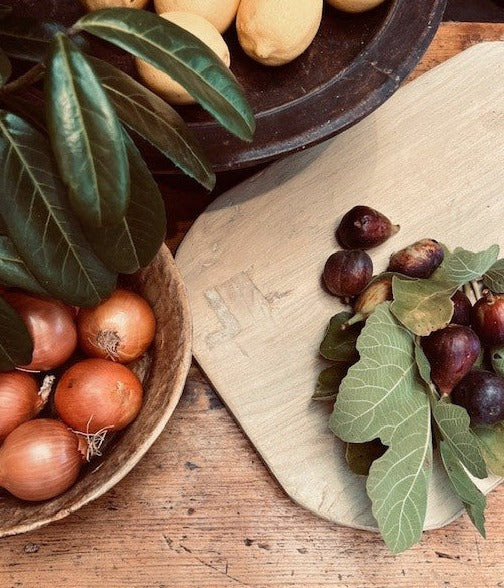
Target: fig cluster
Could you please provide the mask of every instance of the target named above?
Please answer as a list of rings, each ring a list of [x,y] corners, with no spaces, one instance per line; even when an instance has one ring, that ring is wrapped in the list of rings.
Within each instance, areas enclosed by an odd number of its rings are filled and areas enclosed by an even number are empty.
[[[485,290],[473,304],[461,288],[452,295],[453,312],[450,324],[420,339],[420,343],[430,366],[432,381],[440,396],[465,408],[473,425],[491,425],[504,420],[504,295]],[[444,260],[444,249],[438,241],[426,237],[392,254],[385,271],[373,277],[373,263],[368,250],[381,245],[401,229],[378,210],[359,204],[344,214],[335,231],[335,237],[341,248],[328,257],[323,270],[322,279],[327,291],[352,306],[352,316],[341,328],[365,320],[379,304],[393,298],[392,279],[395,274],[416,279],[429,278]]]

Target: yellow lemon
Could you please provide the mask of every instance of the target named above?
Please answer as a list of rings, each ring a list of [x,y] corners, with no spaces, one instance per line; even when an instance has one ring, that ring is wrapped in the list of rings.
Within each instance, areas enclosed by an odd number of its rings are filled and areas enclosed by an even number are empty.
[[[356,13],[363,12],[372,9],[380,4],[385,0],[327,0],[328,4],[339,10],[347,12]]]
[[[219,31],[207,20],[201,16],[187,12],[175,11],[160,14],[161,17],[177,25],[191,33],[213,50],[226,66],[230,66],[230,54],[227,45]],[[171,104],[190,104],[195,102],[194,98],[179,84],[168,75],[146,62],[137,58],[136,63],[138,73],[147,86]]]
[[[159,14],[171,11],[181,11],[194,13],[204,17],[216,27],[219,32],[223,33],[231,24],[235,18],[240,0],[154,0],[154,9]]]
[[[129,7],[133,8],[142,9],[146,7],[150,0],[81,0],[81,2],[85,7],[88,11],[92,11],[104,8],[117,7]]]
[[[250,57],[259,62],[267,65],[278,66],[293,60],[306,50],[313,40],[319,28],[322,16],[323,0],[241,0],[236,17],[236,25],[239,42],[243,49]]]

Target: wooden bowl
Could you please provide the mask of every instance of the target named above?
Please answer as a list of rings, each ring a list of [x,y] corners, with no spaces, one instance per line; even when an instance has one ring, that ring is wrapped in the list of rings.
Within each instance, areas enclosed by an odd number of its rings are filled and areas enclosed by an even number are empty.
[[[93,459],[85,466],[77,483],[60,496],[50,500],[32,503],[19,500],[4,492],[0,497],[0,537],[26,532],[63,518],[106,492],[127,474],[144,455],[162,431],[176,407],[182,392],[191,360],[191,317],[184,287],[178,270],[168,249],[164,245],[150,265],[128,279],[126,285],[133,288],[147,299],[153,307],[157,321],[157,329],[155,339],[150,350],[135,367],[135,371],[142,378],[144,386],[144,403],[138,416],[123,432],[117,433],[103,449],[102,457]]]

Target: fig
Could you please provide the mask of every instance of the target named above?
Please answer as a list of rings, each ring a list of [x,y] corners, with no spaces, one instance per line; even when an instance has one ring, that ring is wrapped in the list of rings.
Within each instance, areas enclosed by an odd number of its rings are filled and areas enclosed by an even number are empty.
[[[442,395],[450,394],[454,388],[471,369],[478,358],[481,350],[480,340],[470,327],[459,325],[451,324],[444,328],[433,332],[422,339],[421,345],[431,367],[431,379]]]
[[[465,408],[469,414],[472,424],[485,424],[489,425],[494,424],[504,419],[504,378],[490,371],[477,368],[469,372],[458,384],[453,390],[451,396],[452,402]]]
[[[323,280],[328,291],[334,295],[344,297],[352,297],[358,295],[370,281],[373,271],[373,264],[371,258],[365,251],[359,250],[339,250],[328,257],[323,270]]]
[[[470,326],[471,324],[472,305],[470,300],[465,293],[461,290],[457,290],[451,298],[454,305],[454,311],[450,322],[456,324]]]
[[[371,281],[357,297],[353,305],[353,309],[354,313],[352,317],[346,321],[342,327],[344,329],[351,325],[364,320],[371,314],[380,303],[388,300],[392,300],[393,296],[392,287],[392,275],[380,275]]]
[[[504,294],[495,294],[489,291],[485,291],[480,299],[473,305],[472,312],[472,325],[477,334],[484,345],[489,347],[500,346],[504,344]]]
[[[395,272],[411,277],[418,278],[428,278],[442,262],[444,258],[444,251],[442,247],[436,240],[430,239],[422,239],[391,255],[388,266],[388,271]]]
[[[348,211],[342,218],[336,230],[336,237],[339,244],[346,249],[369,249],[377,246],[383,243],[393,235],[399,231],[399,225],[395,225],[384,215],[378,211],[370,207],[362,205],[357,205]]]

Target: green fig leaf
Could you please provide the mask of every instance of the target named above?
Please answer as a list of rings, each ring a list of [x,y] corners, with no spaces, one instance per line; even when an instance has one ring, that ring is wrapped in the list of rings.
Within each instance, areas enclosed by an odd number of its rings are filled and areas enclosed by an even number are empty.
[[[328,400],[336,398],[340,385],[348,370],[350,364],[347,364],[342,362],[338,362],[322,370],[319,375],[314,393],[313,393],[312,398],[316,400]]]
[[[485,527],[485,518],[486,498],[472,481],[467,473],[458,460],[456,455],[453,450],[451,445],[443,440],[440,445],[440,452],[444,467],[455,491],[464,505],[469,517],[478,531],[484,537],[486,536]]]
[[[16,115],[0,111],[0,163],[2,170],[0,188],[0,208],[10,239],[29,270],[37,280],[52,296],[78,306],[92,306],[111,293],[115,287],[117,275],[106,268],[91,251],[75,216],[70,211],[65,191],[56,174],[49,144],[41,134]]]
[[[473,431],[479,442],[488,469],[495,475],[500,477],[504,477],[504,426],[501,422],[491,426],[485,425],[480,425],[473,427]]]
[[[490,290],[495,293],[504,293],[504,259],[499,259],[484,273],[482,277],[483,281],[483,285]]]
[[[462,407],[443,400],[432,403],[432,413],[444,442],[449,445],[453,454],[472,475],[481,479],[486,478],[488,475],[485,462],[477,439],[470,427],[470,419],[466,410]]]
[[[123,141],[122,128],[111,103],[84,54],[65,35],[57,34],[51,44],[45,81],[47,123],[53,148],[64,183],[68,186],[71,204],[83,225],[94,227],[116,225],[124,218],[129,198],[129,176],[128,159]]]
[[[164,241],[166,230],[166,215],[163,198],[154,179],[131,138],[124,131],[124,139],[127,150],[131,175],[130,201],[125,218],[117,225],[109,227],[84,228],[85,233],[95,252],[108,268],[121,273],[132,273],[145,266],[153,259]]]
[[[367,491],[372,503],[372,510],[386,544],[395,553],[401,552],[420,540],[424,523],[427,504],[427,495],[432,465],[431,419],[428,397],[418,373],[414,349],[413,334],[397,321],[391,312],[389,302],[379,305],[366,322],[357,341],[357,349],[360,355],[359,361],[350,367],[341,385],[330,420],[330,427],[337,437],[347,442],[360,443],[378,439],[389,448],[370,468],[367,484]]]
[[[0,371],[9,371],[20,365],[26,365],[31,362],[33,350],[33,346],[31,337],[22,319],[17,313],[4,299],[0,297]]]
[[[211,165],[197,139],[177,111],[162,99],[129,76],[108,63],[95,58],[90,58],[92,65],[116,110],[117,115],[126,125],[153,145],[187,175],[197,181],[208,190],[212,190],[215,184],[215,175],[212,169]]]
[[[118,46],[166,73],[183,86],[223,127],[243,140],[251,141],[255,126],[254,117],[243,90],[227,66],[199,39],[182,28],[151,12],[134,10],[126,8],[109,8],[88,13],[74,24],[74,30],[85,31]]]
[[[325,358],[334,361],[347,363],[356,361],[358,358],[358,354],[356,350],[356,342],[362,327],[361,324],[352,325],[348,328],[342,329],[343,325],[353,316],[351,312],[343,311],[331,317],[319,348],[319,353]]]
[[[346,461],[352,472],[358,475],[362,475],[367,476],[374,461],[383,455],[387,448],[381,443],[379,439],[376,439],[371,441],[363,443],[347,443],[346,447],[345,456]]]
[[[497,375],[504,377],[504,346],[500,346],[492,349],[491,352],[491,358],[490,356],[492,369]]]
[[[436,330],[443,328],[450,322],[454,309],[451,297],[458,287],[448,282],[441,282],[430,279],[420,279],[416,280],[404,279],[398,276],[393,276],[392,283],[394,300],[391,305],[391,310],[398,320],[413,333],[420,336],[425,336]]]
[[[495,244],[480,252],[472,252],[458,247],[451,253],[447,253],[441,266],[435,271],[432,277],[434,280],[454,284],[461,286],[470,281],[479,279],[496,263],[499,252],[499,246]]]

